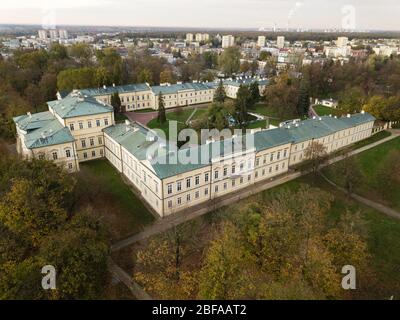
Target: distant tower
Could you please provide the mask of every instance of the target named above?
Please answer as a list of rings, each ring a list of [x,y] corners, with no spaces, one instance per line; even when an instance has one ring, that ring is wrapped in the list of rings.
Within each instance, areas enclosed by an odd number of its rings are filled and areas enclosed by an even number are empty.
[[[47,30],[40,30],[39,29],[38,34],[39,39],[44,40],[48,39],[47,38]]]

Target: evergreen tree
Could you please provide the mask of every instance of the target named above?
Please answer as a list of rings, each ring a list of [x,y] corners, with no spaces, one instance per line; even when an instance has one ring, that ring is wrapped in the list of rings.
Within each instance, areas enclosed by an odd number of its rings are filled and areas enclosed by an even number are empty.
[[[167,119],[166,120],[165,104],[164,99],[161,92],[159,94],[158,112],[158,118],[157,118],[159,123],[161,124],[165,123]]]
[[[241,84],[239,88],[237,93],[237,97],[235,101],[235,105],[236,119],[240,126],[240,127],[244,126],[247,120],[247,106],[251,105],[251,100],[252,100],[250,91],[248,86]]]
[[[220,80],[219,84],[216,90],[215,89],[214,100],[215,102],[224,103],[226,98],[226,92],[222,82],[222,80]]]
[[[251,104],[253,105],[258,102],[259,102],[260,98],[261,98],[259,88],[259,83],[256,81],[250,85],[251,100]]]
[[[115,112],[117,112],[117,113],[122,111],[121,108],[121,101],[118,92],[116,92],[111,95],[111,104],[113,107]]]
[[[299,116],[306,116],[308,113],[310,105],[310,101],[309,88],[308,82],[303,80],[300,85],[298,98],[298,102],[297,109]]]

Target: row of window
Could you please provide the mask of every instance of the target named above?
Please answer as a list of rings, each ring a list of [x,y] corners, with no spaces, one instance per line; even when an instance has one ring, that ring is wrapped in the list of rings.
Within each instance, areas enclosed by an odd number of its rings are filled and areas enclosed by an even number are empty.
[[[97,155],[95,150],[93,150],[89,153],[87,152],[83,152],[83,159],[88,159],[90,154],[91,156],[91,158],[95,158]],[[99,152],[99,156],[102,157],[103,157],[104,153],[103,149],[100,149]]]
[[[75,123],[70,123],[69,126],[71,131],[80,130],[82,130],[88,128],[88,129],[93,128],[93,124],[97,127],[101,127],[102,120],[100,119],[96,119],[93,123],[92,120],[88,120],[86,123],[86,128],[83,121],[78,122],[78,124],[77,128]],[[110,119],[106,118],[104,119],[103,120],[104,126],[108,126],[109,124],[109,120]]]
[[[192,194],[188,193],[184,198],[182,197],[178,197],[176,200],[176,205],[179,206],[183,204],[184,202],[187,203],[191,202],[193,198],[192,199]],[[199,199],[200,195],[200,191],[199,190],[194,193],[194,199]],[[209,192],[209,190],[207,186],[203,191],[205,196],[208,196]],[[174,201],[170,200],[168,202],[168,208],[170,208],[170,210],[173,206],[173,202]]]
[[[131,102],[135,101],[135,97],[136,96],[131,96],[131,101],[129,96],[126,96],[126,102],[133,101]],[[123,96],[121,96],[121,102],[124,103],[125,101],[125,97]],[[142,100],[145,100],[146,98],[145,98],[146,96],[144,95],[142,95]],[[147,94],[147,100],[149,100],[150,99],[149,94]],[[137,99],[136,100],[141,100],[139,95],[138,97],[137,95]]]
[[[57,160],[59,159],[59,155],[58,151],[52,151],[51,153],[51,157],[53,160]],[[69,149],[67,149],[63,152],[65,152],[65,157],[67,158],[71,158],[72,156],[71,150]],[[44,153],[40,153],[39,155],[38,153],[38,159],[43,160],[47,157],[46,156]]]
[[[268,157],[269,157],[269,161],[272,162],[276,159],[276,160],[280,160],[281,158],[282,152],[281,150],[277,152],[276,156],[275,158],[275,153],[267,154],[266,153],[263,157],[263,164],[266,164],[267,162]],[[256,166],[260,166],[260,161],[261,157],[257,157],[256,160]],[[287,151],[289,150],[285,149],[283,152],[283,158],[286,158],[288,154]]]
[[[186,189],[192,188],[191,187],[192,183],[192,179],[190,176],[188,179],[187,177],[185,181]],[[176,182],[176,191],[178,192],[182,190],[182,182],[185,182],[182,180]],[[167,185],[167,192],[168,194],[172,194],[173,192],[173,185],[172,183]],[[200,184],[200,175],[194,177],[194,185],[197,186]],[[209,173],[205,173],[204,176],[204,181],[206,184],[209,180]]]
[[[91,147],[95,146],[95,139],[94,137],[90,137],[89,140],[89,146]],[[87,143],[86,139],[81,139],[81,144],[82,148],[86,148],[88,146]],[[98,136],[97,139],[98,145],[102,145],[103,143],[103,138],[102,136]]]

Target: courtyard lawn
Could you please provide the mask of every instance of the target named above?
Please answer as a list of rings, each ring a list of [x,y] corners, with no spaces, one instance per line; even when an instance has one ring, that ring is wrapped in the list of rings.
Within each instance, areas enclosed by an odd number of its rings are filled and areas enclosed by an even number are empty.
[[[376,173],[379,166],[388,155],[390,151],[395,149],[400,150],[400,137],[399,137],[363,152],[355,156],[355,158],[358,162],[364,175],[364,181],[355,188],[355,193],[370,199],[374,201],[379,202],[396,210],[400,211],[400,185],[385,189],[385,197],[383,198],[380,188],[385,188],[385,186],[376,186],[375,179]],[[332,180],[341,185],[343,185],[343,179],[339,176],[335,174],[335,164],[324,169],[324,173]]]
[[[121,176],[115,168],[106,160],[95,160],[81,164],[81,172],[93,175],[97,178],[96,183],[101,184],[95,187],[105,194],[98,197],[103,197],[107,199],[100,199],[100,204],[95,202],[94,206],[99,205],[99,210],[103,211],[102,202],[103,200],[108,211],[103,213],[103,217],[112,233],[112,237],[115,239],[126,237],[128,235],[141,231],[143,227],[151,223],[155,220],[154,216],[150,213],[139,198],[135,195],[127,184],[126,185]]]
[[[336,116],[334,115],[338,116],[342,115],[342,112],[337,109],[332,108],[321,105],[317,105],[313,107],[313,108],[318,115],[321,116],[327,116],[329,115]]]
[[[191,115],[196,108],[181,108],[175,111],[166,113],[167,122],[163,124],[159,123],[157,118],[151,120],[147,125],[149,128],[156,129],[161,129],[165,133],[168,138],[169,134],[169,121],[177,121],[178,125],[178,132],[183,129],[187,127],[185,123]],[[197,108],[195,113],[191,120],[195,120],[196,119],[207,112],[207,108]]]

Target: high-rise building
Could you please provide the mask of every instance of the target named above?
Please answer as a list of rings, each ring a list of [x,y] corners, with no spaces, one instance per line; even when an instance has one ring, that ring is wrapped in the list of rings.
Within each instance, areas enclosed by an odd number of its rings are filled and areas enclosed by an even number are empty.
[[[204,41],[208,41],[209,39],[209,34],[203,33],[205,34],[197,33],[195,36],[195,40],[198,42]]]
[[[58,29],[59,34],[59,38],[62,39],[68,39],[68,31],[64,29],[60,29],[59,31]]]
[[[278,36],[277,39],[277,47],[280,49],[284,48],[285,44],[285,37],[283,36]]]
[[[46,30],[42,29],[44,30],[40,30],[39,29],[38,34],[39,39],[44,40],[48,39],[47,38],[47,30]]]
[[[222,37],[222,48],[227,48],[233,46],[234,46],[235,41],[234,36],[230,35],[226,35]]]
[[[186,35],[186,42],[192,42],[194,37],[193,38],[193,34],[189,33],[187,34]]]
[[[338,37],[337,42],[337,47],[346,47],[348,44],[348,38],[346,37]]]
[[[54,29],[50,29],[49,32],[51,41],[52,40],[53,40],[57,39],[59,35],[58,34],[58,30]]]
[[[266,41],[266,37],[264,36],[260,36],[258,37],[258,41],[257,43],[258,47],[265,47]]]

